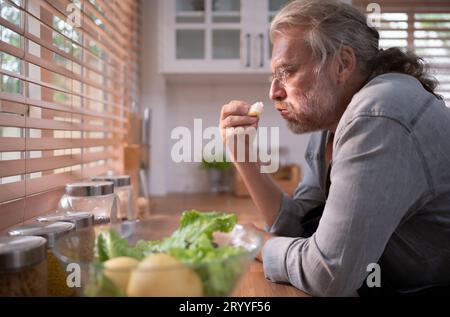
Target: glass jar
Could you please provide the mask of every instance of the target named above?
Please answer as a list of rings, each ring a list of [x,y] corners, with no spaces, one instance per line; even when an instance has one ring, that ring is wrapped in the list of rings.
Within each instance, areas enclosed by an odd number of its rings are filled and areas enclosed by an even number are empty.
[[[65,193],[60,200],[58,206],[58,211],[71,212],[88,212],[94,214],[94,224],[101,224],[118,221],[118,214],[120,210],[120,202],[118,197],[114,192],[114,184],[111,182],[99,182],[88,181],[84,182],[81,182],[66,184]]]
[[[94,225],[94,216],[92,213],[84,212],[58,212],[38,217],[36,221],[44,223],[63,222],[69,222],[74,224],[76,229],[88,228]]]
[[[0,237],[0,297],[25,296],[30,296],[34,297],[41,296],[47,296],[47,274],[46,239],[39,237]]]
[[[65,222],[69,222],[74,224],[76,230],[83,230],[84,234],[79,236],[80,241],[76,241],[84,248],[95,248],[95,239],[96,235],[94,225],[94,216],[92,213],[82,212],[57,212],[51,214],[38,217],[36,221],[43,223]]]
[[[131,185],[131,180],[130,176],[126,175],[107,175],[105,176],[97,176],[92,178],[92,181],[109,181],[113,182],[114,186],[114,192],[118,195],[120,202],[120,211],[118,214],[118,218],[121,220],[136,220],[136,213],[137,209],[135,205],[135,198],[133,189]]]
[[[51,223],[38,223],[20,226],[11,229],[7,232],[11,236],[38,236],[46,239],[48,274],[47,272],[48,284],[48,296],[73,296],[74,290],[68,287],[66,281],[66,272],[65,267],[63,267],[54,255],[52,250],[55,245],[56,239],[70,232],[75,230],[75,226],[73,223],[65,222],[55,222]]]

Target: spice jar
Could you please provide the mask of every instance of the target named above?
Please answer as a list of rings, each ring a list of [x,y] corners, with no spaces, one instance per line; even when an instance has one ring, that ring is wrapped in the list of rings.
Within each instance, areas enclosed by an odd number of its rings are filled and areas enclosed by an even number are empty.
[[[10,237],[0,237],[0,297],[23,296],[47,296],[47,271],[46,239],[39,237]]]
[[[81,182],[66,184],[65,193],[59,201],[58,211],[73,212],[89,212],[94,214],[94,224],[102,224],[112,222],[117,222],[120,205],[119,198],[114,192],[114,184],[111,182],[99,182],[88,181],[84,182]]]
[[[109,181],[113,182],[114,186],[114,192],[118,195],[120,202],[120,210],[118,216],[120,220],[136,220],[136,212],[135,199],[133,189],[131,185],[131,180],[130,176],[126,175],[108,175],[106,176],[97,176],[92,178],[92,181]]]
[[[73,290],[67,286],[66,279],[66,271],[54,255],[52,250],[55,245],[57,239],[63,235],[75,230],[75,226],[73,223],[65,222],[56,222],[52,223],[37,223],[26,225],[16,227],[8,231],[9,235],[14,236],[39,236],[46,239],[48,271],[48,296],[69,296],[73,294]]]

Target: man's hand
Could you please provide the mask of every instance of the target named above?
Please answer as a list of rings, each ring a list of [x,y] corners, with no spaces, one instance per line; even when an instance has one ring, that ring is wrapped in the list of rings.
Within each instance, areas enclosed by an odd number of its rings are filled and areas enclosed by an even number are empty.
[[[236,140],[236,134],[243,133],[245,128],[252,127],[256,129],[258,124],[259,118],[258,116],[249,116],[248,113],[250,108],[249,104],[243,101],[231,101],[231,102],[223,106],[221,111],[220,122],[219,126],[221,134],[224,144],[229,143],[229,138],[234,137],[235,139],[234,144],[236,148],[237,143]],[[236,149],[233,149],[228,149],[231,150],[233,155],[233,159],[236,159]],[[245,152],[248,153],[248,149],[249,145],[246,139],[246,147]],[[232,132],[227,135],[227,129],[234,129]]]
[[[274,237],[274,235],[256,226],[252,223],[247,223],[242,225],[246,230],[252,230],[256,232],[262,236],[262,241],[261,246],[259,250],[257,256],[256,254],[256,259],[262,262],[262,249],[267,241],[272,238]]]

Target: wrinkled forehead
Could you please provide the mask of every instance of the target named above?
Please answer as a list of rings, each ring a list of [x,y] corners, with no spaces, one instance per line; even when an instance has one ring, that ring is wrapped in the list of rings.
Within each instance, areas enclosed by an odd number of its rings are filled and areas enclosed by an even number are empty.
[[[303,64],[307,63],[312,62],[312,51],[308,44],[304,40],[305,33],[304,29],[297,28],[286,32],[276,34],[273,38],[273,48],[271,64],[273,70],[283,65],[288,65]]]

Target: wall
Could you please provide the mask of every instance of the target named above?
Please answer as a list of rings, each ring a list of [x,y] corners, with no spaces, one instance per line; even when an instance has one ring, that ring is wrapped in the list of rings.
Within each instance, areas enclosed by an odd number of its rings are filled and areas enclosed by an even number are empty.
[[[167,158],[166,153],[167,137],[163,134],[166,129],[166,87],[165,80],[162,76],[158,74],[158,68],[159,60],[158,49],[161,39],[157,31],[159,25],[163,26],[162,16],[159,12],[158,3],[157,1],[140,0],[141,16],[141,101],[142,107],[148,107],[152,109],[151,132],[150,166],[149,189],[151,194],[156,195],[165,195],[167,191],[166,181],[167,177]]]

